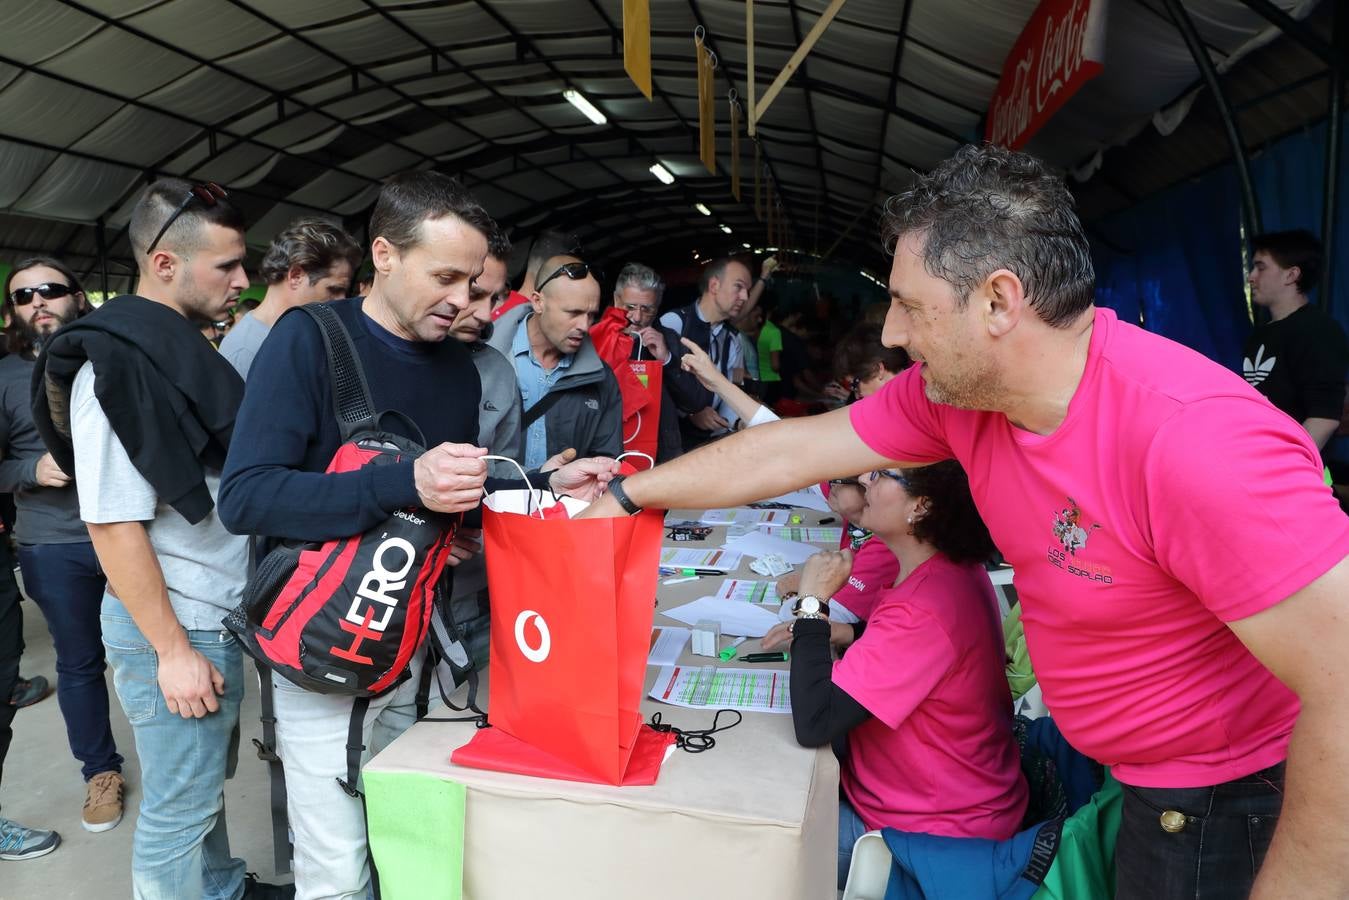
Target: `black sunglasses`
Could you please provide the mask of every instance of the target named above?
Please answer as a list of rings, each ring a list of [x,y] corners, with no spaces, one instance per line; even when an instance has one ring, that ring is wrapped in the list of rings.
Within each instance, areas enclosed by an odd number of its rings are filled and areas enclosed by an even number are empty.
[[[45,299],[49,300],[74,294],[74,290],[71,286],[61,283],[46,283],[34,286],[16,289],[10,293],[9,298],[16,306],[25,306],[32,302],[35,295],[39,295]]]
[[[200,201],[205,207],[210,208],[215,206],[220,202],[228,198],[228,193],[216,183],[212,182],[191,186],[187,195],[161,228],[147,249],[147,256],[153,251],[168,230],[194,200]]]
[[[572,262],[562,266],[548,276],[536,286],[535,290],[541,292],[544,286],[561,275],[565,275],[570,281],[583,280],[593,272],[597,281],[601,281],[601,274],[598,269],[584,262]]]

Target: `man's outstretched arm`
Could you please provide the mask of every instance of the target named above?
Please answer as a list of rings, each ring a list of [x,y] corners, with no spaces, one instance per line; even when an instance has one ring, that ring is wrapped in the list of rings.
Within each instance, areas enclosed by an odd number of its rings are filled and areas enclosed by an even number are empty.
[[[643,508],[724,508],[775,496],[832,478],[849,477],[876,468],[897,464],[869,448],[854,431],[847,408],[816,416],[788,420],[756,427],[710,444],[653,469],[630,476],[622,484],[629,498]],[[617,516],[625,514],[617,501],[607,494],[588,508],[583,516]]]

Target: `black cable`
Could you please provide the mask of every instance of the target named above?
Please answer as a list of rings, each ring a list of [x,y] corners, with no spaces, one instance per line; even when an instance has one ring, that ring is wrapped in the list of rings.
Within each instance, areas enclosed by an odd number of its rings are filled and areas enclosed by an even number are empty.
[[[690,753],[700,753],[712,749],[716,743],[712,735],[718,732],[727,730],[741,723],[743,716],[739,711],[731,709],[719,709],[714,715],[712,726],[706,729],[684,729],[662,722],[662,714],[658,711],[653,713],[649,726],[655,731],[674,734],[676,738],[675,744],[678,748]],[[736,716],[735,721],[723,726],[718,724],[720,717],[724,712]]]

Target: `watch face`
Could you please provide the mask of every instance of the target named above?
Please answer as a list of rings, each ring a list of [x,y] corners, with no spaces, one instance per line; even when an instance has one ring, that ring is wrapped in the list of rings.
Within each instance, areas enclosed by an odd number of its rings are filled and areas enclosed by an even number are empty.
[[[798,604],[798,609],[801,614],[818,614],[821,608],[821,604],[819,599],[813,596],[808,596],[800,600]]]

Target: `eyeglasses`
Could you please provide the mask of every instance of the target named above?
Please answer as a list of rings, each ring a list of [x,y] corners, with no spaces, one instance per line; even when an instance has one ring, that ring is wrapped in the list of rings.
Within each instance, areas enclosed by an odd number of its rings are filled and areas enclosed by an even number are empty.
[[[147,249],[147,255],[153,252],[155,248],[168,230],[183,213],[194,199],[200,201],[206,208],[212,208],[222,201],[228,198],[228,193],[216,183],[212,182],[191,186],[188,194],[161,228]]]
[[[869,478],[873,482],[882,477],[888,478],[897,482],[907,490],[910,486],[910,481],[901,473],[885,469],[879,469],[871,472]]]
[[[39,295],[44,299],[49,300],[74,294],[74,289],[69,285],[61,283],[45,283],[38,285],[16,289],[10,293],[9,298],[16,306],[25,306],[32,302],[35,295]]]
[[[596,281],[600,280],[598,270],[593,268],[587,263],[579,261],[565,264],[548,276],[536,286],[535,290],[541,292],[543,287],[560,275],[565,275],[570,281],[583,280],[593,271],[596,275]]]

